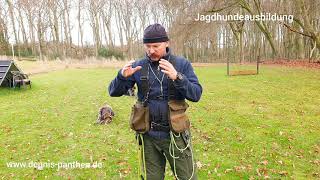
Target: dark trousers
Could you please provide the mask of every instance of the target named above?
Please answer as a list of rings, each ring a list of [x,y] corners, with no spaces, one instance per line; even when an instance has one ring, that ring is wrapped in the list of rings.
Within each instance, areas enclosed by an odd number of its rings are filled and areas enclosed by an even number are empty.
[[[163,180],[165,175],[166,158],[170,165],[172,171],[174,175],[176,171],[176,173],[178,180],[188,180],[192,176],[191,180],[197,179],[196,172],[196,167],[195,162],[196,161],[192,162],[192,152],[190,147],[183,151],[178,150],[174,144],[171,145],[174,147],[174,159],[172,156],[172,149],[170,156],[169,150],[170,142],[170,138],[160,139],[152,137],[148,135],[143,135],[144,144],[145,158],[147,176],[147,180]],[[183,139],[181,134],[180,137],[174,137],[176,144],[179,148],[186,148],[186,143]],[[175,165],[175,170],[174,168]]]

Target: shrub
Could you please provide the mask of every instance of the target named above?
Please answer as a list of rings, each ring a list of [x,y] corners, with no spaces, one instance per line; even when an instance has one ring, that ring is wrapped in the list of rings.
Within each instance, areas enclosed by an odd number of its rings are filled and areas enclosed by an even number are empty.
[[[108,48],[100,48],[98,51],[98,53],[99,57],[108,58],[114,57],[115,58],[118,60],[120,60],[118,59],[122,60],[124,59],[124,55],[123,54],[120,50],[111,48],[107,49]]]

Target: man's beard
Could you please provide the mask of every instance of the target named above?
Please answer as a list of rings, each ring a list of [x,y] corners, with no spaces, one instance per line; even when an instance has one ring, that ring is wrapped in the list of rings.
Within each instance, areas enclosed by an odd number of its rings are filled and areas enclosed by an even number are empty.
[[[152,55],[148,55],[149,57],[152,61],[156,61],[160,60],[160,57],[158,56]]]

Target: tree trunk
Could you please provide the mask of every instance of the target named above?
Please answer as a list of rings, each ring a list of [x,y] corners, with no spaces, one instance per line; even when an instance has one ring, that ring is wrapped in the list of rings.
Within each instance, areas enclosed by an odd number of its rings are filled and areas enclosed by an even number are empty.
[[[19,22],[21,29],[23,44],[25,45],[29,44],[28,43],[26,32],[24,23],[22,15],[21,5],[18,3],[18,8]]]
[[[14,11],[12,3],[11,4],[10,0],[6,0],[6,1],[8,5],[8,9],[12,25],[14,36],[16,45],[17,44],[19,43],[19,40],[17,36],[17,32],[15,22]]]
[[[83,40],[83,29],[81,21],[81,15],[82,5],[83,1],[81,0],[79,0],[78,5],[78,26],[79,30],[78,35],[78,46],[80,46],[79,43],[81,44],[81,55],[83,58],[84,52],[83,47],[84,49]]]

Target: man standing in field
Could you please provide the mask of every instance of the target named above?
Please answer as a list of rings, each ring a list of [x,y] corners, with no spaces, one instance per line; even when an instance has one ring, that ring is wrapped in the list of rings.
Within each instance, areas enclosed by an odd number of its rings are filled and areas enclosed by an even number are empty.
[[[195,165],[193,157],[190,132],[190,123],[186,112],[188,105],[184,99],[194,102],[199,102],[202,92],[202,88],[190,62],[183,57],[174,56],[171,52],[169,46],[169,39],[164,27],[159,24],[154,24],[147,27],[144,32],[143,42],[146,54],[145,58],[137,61],[131,61],[122,68],[114,80],[109,84],[109,92],[110,96],[118,97],[124,95],[136,82],[138,89],[138,101],[132,108],[130,123],[131,128],[136,131],[142,150],[141,154],[143,163],[144,175],[140,178],[153,180],[164,179],[166,160],[167,159],[176,178],[177,179],[197,179]]]

